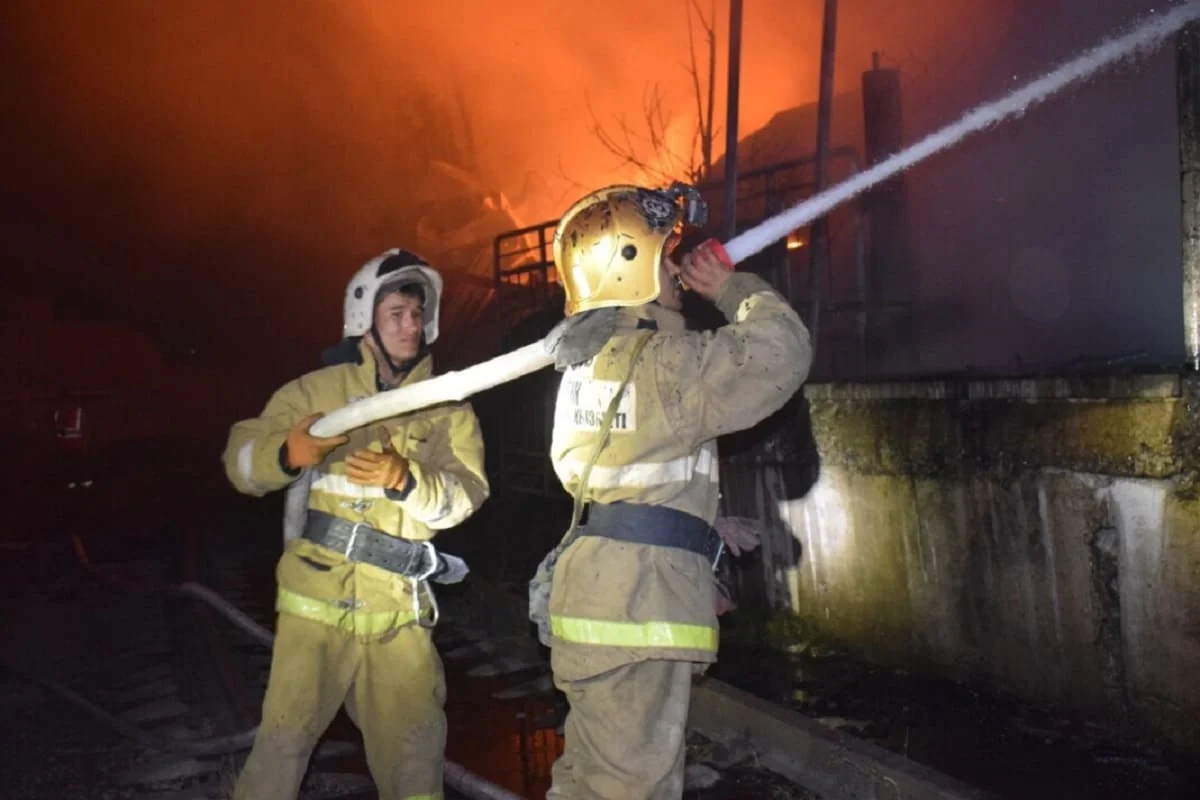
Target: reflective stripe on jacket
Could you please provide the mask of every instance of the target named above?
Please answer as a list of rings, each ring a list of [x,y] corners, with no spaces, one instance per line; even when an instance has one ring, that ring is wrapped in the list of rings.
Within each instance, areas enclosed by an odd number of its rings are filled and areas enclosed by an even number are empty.
[[[453,403],[385,420],[349,433],[350,441],[332,452],[322,464],[312,470],[308,507],[415,541],[428,540],[438,531],[459,525],[482,505],[490,491],[484,468],[484,445],[478,420],[468,403]],[[279,453],[294,422],[317,411],[327,413],[377,392],[374,358],[366,343],[358,343],[362,363],[333,365],[307,374],[277,390],[259,416],[233,425],[224,453],[225,472],[236,490],[256,497],[285,487],[298,477],[283,471]],[[411,581],[370,565],[349,563],[342,555],[301,538],[288,542],[276,572],[280,588],[314,603],[354,609],[352,614],[326,618],[327,623],[371,639],[412,621]],[[364,446],[378,450],[385,435],[396,451],[409,459],[415,487],[403,501],[388,499],[381,488],[353,485],[345,475],[344,458]],[[401,385],[423,380],[432,375],[432,359],[427,356],[410,371]],[[280,611],[296,613],[297,603],[287,599]],[[318,606],[303,605],[310,620]]]
[[[566,491],[575,493],[581,471],[594,450],[601,416],[629,368],[638,328],[650,324],[658,328],[639,358],[619,403],[609,439],[589,477],[583,499],[604,504],[620,501],[666,506],[713,522],[720,498],[716,437],[752,426],[784,406],[805,380],[813,357],[808,332],[792,307],[763,280],[747,272],[732,275],[716,304],[731,323],[711,332],[687,331],[681,315],[653,304],[626,310],[619,331],[592,360],[565,370],[559,390],[551,448],[552,463]],[[564,552],[555,568],[550,603],[556,673],[567,679],[582,679],[637,660],[659,658],[708,662],[715,660],[719,634],[715,611],[715,585],[710,564],[703,556],[681,549],[634,544],[584,535]]]

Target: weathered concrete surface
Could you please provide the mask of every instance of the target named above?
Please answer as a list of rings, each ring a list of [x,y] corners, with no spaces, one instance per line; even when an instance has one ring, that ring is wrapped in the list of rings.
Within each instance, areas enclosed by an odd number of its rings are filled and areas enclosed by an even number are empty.
[[[800,416],[810,420],[816,471],[796,465],[806,454],[775,445],[728,459],[723,468],[730,511],[757,514],[775,529],[763,546],[767,604],[796,615],[801,631],[816,627],[883,662],[988,683],[1033,701],[1072,708],[1200,752],[1200,562],[1200,505],[1195,489],[1197,455],[1195,394],[1174,375],[1129,379],[909,384],[879,387],[809,387]],[[807,436],[795,420],[779,434],[797,441]]]
[[[831,729],[803,715],[774,705],[719,681],[707,677],[693,688],[688,726],[719,742],[734,737],[749,743],[764,766],[829,800],[984,800],[989,794],[872,744]]]
[[[959,385],[940,383],[914,388],[908,397],[889,396],[886,387],[871,387],[880,399],[853,387],[837,393],[832,387],[813,387],[810,397],[812,424],[824,467],[840,466],[861,474],[903,474],[940,477],[984,471],[1003,474],[1044,467],[1139,477],[1166,477],[1178,475],[1189,455],[1176,439],[1184,432],[1178,379],[1169,376],[1158,380],[1143,378],[1125,385],[1114,381],[1018,381],[976,382]]]

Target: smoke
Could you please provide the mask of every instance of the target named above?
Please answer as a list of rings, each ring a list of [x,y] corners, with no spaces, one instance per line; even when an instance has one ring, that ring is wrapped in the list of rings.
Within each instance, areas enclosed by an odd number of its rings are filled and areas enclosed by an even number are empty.
[[[698,157],[693,140],[698,114],[690,63],[689,16],[703,95],[708,71],[703,22],[710,22],[715,35],[715,161],[724,151],[728,4],[699,0],[678,0],[649,8],[637,0],[585,4],[535,0],[502,6],[482,0],[458,3],[453,16],[426,5],[408,10],[402,24],[429,47],[405,52],[409,69],[430,86],[453,80],[466,88],[472,114],[492,147],[487,167],[530,221],[555,217],[583,191],[610,182],[638,177],[638,171],[602,145],[595,129],[597,124],[629,153],[678,165]],[[921,71],[942,69],[1002,34],[1012,16],[1012,0],[1000,0],[984,12],[949,0],[921,0],[900,5],[883,0],[841,4],[836,82],[839,90],[855,88],[873,50],[885,50],[891,58],[915,62]],[[740,113],[741,134],[760,128],[779,110],[816,100],[822,12],[822,0],[762,0],[744,7]],[[645,140],[651,135],[645,118],[647,102],[663,114],[671,159]],[[397,26],[395,10],[375,3],[372,26],[384,41]]]
[[[592,117],[612,131],[619,116],[638,126],[647,90],[657,86],[675,146],[688,146],[695,113],[688,63],[687,1],[649,8],[637,0],[590,4],[533,0],[503,5],[476,0],[447,5],[373,0],[310,3],[222,0],[76,0],[70,4],[12,0],[1,11],[5,87],[8,206],[1,233],[17,279],[30,288],[73,289],[105,315],[124,315],[178,346],[248,354],[247,339],[273,360],[296,353],[304,360],[337,333],[341,288],[354,266],[390,245],[435,246],[470,221],[477,236],[555,216],[584,189],[636,176],[596,140]],[[837,85],[850,89],[876,48],[891,59],[936,72],[973,52],[974,64],[988,63],[987,46],[1009,24],[1012,0],[968,11],[957,0],[869,1],[841,5]],[[778,110],[816,98],[821,1],[764,0],[745,7],[740,119],[745,132],[763,124]],[[717,157],[723,148],[727,4],[715,5]],[[441,255],[448,269],[473,268],[458,252]]]
[[[1200,16],[1200,1],[1185,4],[1153,18],[1122,36],[1111,38],[1001,98],[965,113],[959,120],[846,181],[768,219],[724,243],[728,259],[735,265],[758,253],[800,226],[806,225],[873,186],[963,142],[968,137],[1022,114],[1067,88],[1123,60],[1140,56],[1157,48],[1169,36]],[[312,428],[315,435],[330,437],[384,418],[449,401],[461,401],[481,391],[515,379],[550,365],[554,359],[546,354],[543,342],[536,342],[473,367],[355,403],[331,413]],[[1042,286],[1041,294],[1025,298],[1027,313],[1052,319],[1060,316],[1066,304],[1065,272],[1054,253],[1029,250],[1022,253],[1023,271],[1036,275]]]
[[[1154,50],[1169,36],[1188,23],[1200,17],[1200,2],[1190,2],[1152,19],[1131,32],[1103,43],[1000,99],[972,110],[955,123],[924,138],[920,141],[839,185],[817,195],[741,234],[726,244],[729,256],[734,264],[754,255],[795,229],[804,226],[866,190],[961,142],[969,136],[985,130],[1013,117],[1025,114],[1029,109],[1067,88],[1124,59],[1138,56]]]
[[[624,176],[594,138],[589,104],[603,126],[623,115],[636,125],[647,86],[661,86],[667,113],[688,129],[694,118],[694,99],[687,69],[687,1],[660,5],[652,16],[638,0],[576,5],[538,0],[503,5],[477,0],[445,6],[372,0],[310,4],[188,0],[159,5],[127,0],[49,4],[29,1],[7,4],[11,53],[20,63],[22,106],[32,111],[23,141],[60,189],[79,180],[123,197],[146,226],[172,236],[221,222],[233,212],[252,224],[294,235],[316,221],[348,240],[377,239],[428,196],[421,183],[431,159],[444,159],[473,170],[489,189],[502,190],[532,218],[552,215],[572,199],[564,178],[586,186]],[[955,58],[979,42],[981,26],[995,32],[1009,15],[1004,2],[984,17],[951,0],[922,0],[904,5],[877,0],[842,5],[839,84],[852,87],[874,48],[921,55],[922,65]],[[821,2],[770,1],[747,6],[744,26],[742,128],[752,131],[778,110],[816,97]],[[694,0],[705,16],[715,11],[718,125],[723,118],[727,7]]]

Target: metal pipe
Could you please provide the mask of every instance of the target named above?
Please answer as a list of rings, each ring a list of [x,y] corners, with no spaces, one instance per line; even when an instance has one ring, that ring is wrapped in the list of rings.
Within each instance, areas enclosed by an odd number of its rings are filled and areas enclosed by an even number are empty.
[[[199,757],[221,755],[247,750],[252,746],[258,727],[227,735],[196,739],[182,739],[145,731],[91,702],[65,684],[9,662],[3,662],[3,666],[16,676],[46,689],[62,699],[86,712],[99,722],[150,750]],[[472,800],[525,800],[522,796],[509,791],[491,782],[455,763],[447,760],[443,768],[443,783]],[[207,603],[210,598],[202,597]]]
[[[446,785],[473,800],[525,800],[523,796],[519,795],[490,782],[478,775],[451,761],[445,761],[443,771],[443,780]]]
[[[819,194],[826,188],[828,177],[828,164],[836,42],[837,0],[825,0],[822,37],[817,123],[816,149],[814,171],[814,194]],[[819,326],[824,273],[829,261],[829,250],[827,217],[823,215],[812,223],[810,241],[810,272],[809,276],[810,302],[809,327],[814,349],[819,345]]]
[[[1200,0],[1195,0],[1156,17],[1131,32],[1097,46],[1005,96],[975,108],[955,122],[927,136],[901,152],[827,190],[817,194],[735,236],[723,244],[732,264],[737,264],[829,212],[868,189],[957,144],[968,137],[1027,111],[1072,85],[1129,56],[1147,52],[1200,17]],[[554,361],[540,341],[469,368],[391,390],[344,407],[317,421],[310,431],[316,436],[332,436],[367,424],[443,402],[459,400],[548,366]]]
[[[868,220],[870,233],[866,261],[860,283],[860,301],[874,313],[886,306],[905,307],[911,302],[915,286],[911,234],[907,217],[905,177],[898,175],[865,192],[858,211]],[[898,69],[882,67],[879,52],[872,53],[871,69],[862,73],[861,80],[865,154],[868,165],[877,165],[903,148],[900,76]],[[906,316],[894,317],[888,314],[883,328],[871,331],[865,319],[859,330],[864,372],[874,366],[870,358],[873,340],[887,341],[887,348],[894,351],[910,346],[911,318]]]
[[[252,746],[258,726],[229,735],[196,739],[183,739],[145,731],[96,705],[64,684],[6,661],[0,663],[18,677],[42,686],[66,701],[85,711],[102,724],[152,750],[195,756],[221,755],[247,750]],[[274,634],[208,587],[189,581],[176,585],[162,586],[131,583],[113,576],[91,563],[81,540],[73,536],[73,549],[82,566],[91,573],[120,588],[139,593],[154,593],[163,592],[188,596],[205,603],[259,643],[268,647],[273,647]],[[525,800],[522,796],[511,792],[451,761],[445,759],[443,769],[443,783],[473,800]]]
[[[1177,42],[1177,99],[1181,188],[1183,303],[1183,315],[1187,368],[1192,371],[1200,371],[1200,23],[1192,22],[1179,31]]]
[[[815,156],[811,155],[777,162],[758,168],[737,173],[738,182],[766,176],[778,172],[807,165],[815,162]],[[852,171],[858,171],[858,152],[852,147],[846,146],[829,149],[829,163],[838,158],[845,158],[851,162]],[[697,184],[696,189],[710,191],[724,186],[724,181],[711,181]]]
[[[496,236],[493,241],[493,260],[498,266],[503,256],[512,258],[538,250],[538,261],[546,263],[550,262],[545,253],[545,243],[510,252],[503,252],[502,240],[522,238],[532,233],[538,233],[544,229],[553,230],[558,224],[559,219],[551,219],[528,226],[507,231]],[[735,173],[735,184],[774,173],[815,163],[816,155],[807,155],[772,163],[761,167]],[[851,146],[841,146],[828,148],[827,166],[840,158],[849,161],[851,174],[859,171],[858,152]],[[521,266],[508,269],[494,268],[494,279],[498,282],[502,276],[544,269],[543,263],[530,266]],[[728,183],[724,180],[712,180],[697,184],[696,188],[703,191],[713,191],[724,188]]]
[[[866,260],[865,233],[866,214],[860,206],[854,213],[854,241],[858,310],[856,314],[856,333],[858,338],[860,366],[861,371],[865,375],[869,368],[869,359],[867,334],[868,326],[868,309],[870,301]]]
[[[837,0],[825,0],[824,9],[820,69],[816,144],[814,170],[816,191],[821,191],[826,187],[828,180],[828,159],[830,136],[833,86],[835,62],[837,16],[838,5]]]
[[[1152,18],[1128,33],[1106,40],[1049,72],[1002,97],[972,109],[955,122],[923,138],[869,169],[795,205],[786,211],[764,221],[724,243],[726,252],[735,264],[754,255],[798,228],[808,224],[876,185],[882,183],[929,158],[959,144],[967,138],[1026,112],[1070,87],[1130,57],[1145,56],[1188,24],[1200,20],[1200,0],[1193,0]]]
[[[726,239],[736,235],[736,214],[738,127],[742,7],[742,0],[730,0],[730,19],[727,94],[724,206]]]

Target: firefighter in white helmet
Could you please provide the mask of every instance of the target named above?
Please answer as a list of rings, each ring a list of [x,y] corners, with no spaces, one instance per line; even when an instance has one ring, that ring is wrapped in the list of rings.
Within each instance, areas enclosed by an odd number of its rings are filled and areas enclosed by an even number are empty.
[[[429,630],[436,621],[436,603],[428,581],[455,582],[465,576],[465,564],[432,548],[434,533],[456,526],[478,510],[488,495],[483,442],[477,417],[466,402],[422,410],[339,436],[318,439],[308,429],[318,418],[355,400],[432,376],[430,345],[437,339],[442,277],[417,255],[394,248],[367,262],[350,281],[345,296],[343,341],[324,355],[327,366],[288,383],[275,393],[259,416],[233,425],[224,454],[226,474],[237,490],[257,497],[303,479],[311,482],[303,536],[288,542],[277,568],[277,631],[261,726],[234,792],[235,800],[295,800],[312,749],[342,704],[363,733],[368,765],[383,800],[441,797],[443,757],[446,733],[444,675]]]
[[[576,497],[575,519],[562,544],[546,558],[530,587],[531,614],[551,646],[555,682],[569,700],[564,755],[555,763],[551,798],[680,798],[683,790],[685,727],[693,675],[717,659],[719,590],[712,570],[723,543],[741,545],[739,525],[713,527],[720,499],[716,437],[750,427],[782,407],[806,379],[813,355],[809,334],[790,304],[757,275],[730,271],[707,243],[677,262],[669,257],[685,222],[703,224],[703,202],[695,190],[679,184],[661,192],[622,184],[591,193],[570,207],[559,221],[554,240],[555,266],[566,296],[566,319],[551,337],[561,378],[551,444],[552,463],[565,489]],[[723,312],[729,324],[709,332],[687,331],[681,312],[681,282]],[[549,582],[548,610],[542,596]]]

